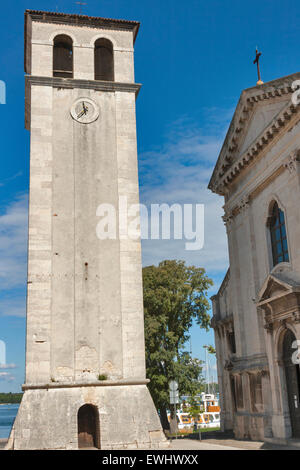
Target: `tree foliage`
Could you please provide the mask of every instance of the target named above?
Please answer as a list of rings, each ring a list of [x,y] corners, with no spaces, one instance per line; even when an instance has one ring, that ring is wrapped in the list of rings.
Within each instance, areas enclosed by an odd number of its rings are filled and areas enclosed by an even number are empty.
[[[216,350],[215,349],[212,345],[208,345],[207,349],[209,354],[215,355],[216,354]]]
[[[199,414],[204,411],[204,407],[200,405],[200,401],[199,396],[193,395],[190,397],[189,398],[189,404],[188,413],[190,416],[190,417],[194,419],[194,421],[195,423],[198,419]]]
[[[150,266],[143,269],[146,357],[147,375],[150,380],[149,388],[156,406],[162,414],[169,406],[169,392],[168,385],[169,381],[174,379],[178,381],[180,394],[193,395],[199,391],[199,378],[202,368],[202,362],[191,357],[190,353],[186,351],[185,346],[190,337],[189,331],[194,321],[202,328],[208,330],[210,323],[209,310],[210,306],[207,297],[207,290],[212,284],[212,280],[207,277],[204,269],[186,265],[183,261],[167,260],[162,262],[157,266]]]
[[[23,395],[23,393],[13,393],[9,392],[11,393],[0,393],[0,403],[5,404],[11,404],[20,403]]]

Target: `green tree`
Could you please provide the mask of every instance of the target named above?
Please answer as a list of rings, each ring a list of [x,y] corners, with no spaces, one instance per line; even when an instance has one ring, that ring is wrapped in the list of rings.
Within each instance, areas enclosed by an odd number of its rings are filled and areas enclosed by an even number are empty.
[[[202,409],[204,408],[200,406],[200,397],[195,394],[190,397],[189,398],[189,405],[190,405],[188,409],[189,416],[194,419],[194,423],[198,423],[197,422],[200,412],[205,411]]]
[[[204,269],[186,265],[183,261],[167,260],[162,262],[157,266],[150,266],[143,269],[146,357],[147,375],[150,380],[149,389],[155,404],[159,411],[164,429],[168,429],[167,410],[169,406],[169,392],[168,385],[171,380],[178,380],[180,395],[194,395],[199,389],[199,379],[202,369],[202,362],[193,358],[185,349],[186,344],[190,337],[189,331],[194,321],[202,328],[208,330],[210,325],[209,304],[207,297],[207,290],[213,283],[207,276]]]
[[[0,403],[3,404],[11,404],[20,403],[23,395],[23,393],[14,393],[8,392],[10,393],[0,393]]]
[[[207,349],[209,354],[215,355],[216,354],[216,350],[215,349],[212,345],[208,345]]]

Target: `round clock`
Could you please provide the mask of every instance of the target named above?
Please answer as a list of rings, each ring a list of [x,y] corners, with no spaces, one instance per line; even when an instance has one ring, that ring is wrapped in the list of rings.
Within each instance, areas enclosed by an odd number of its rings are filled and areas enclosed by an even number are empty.
[[[71,115],[75,121],[85,124],[93,123],[99,116],[99,108],[95,102],[88,98],[79,98],[73,103],[71,110]]]

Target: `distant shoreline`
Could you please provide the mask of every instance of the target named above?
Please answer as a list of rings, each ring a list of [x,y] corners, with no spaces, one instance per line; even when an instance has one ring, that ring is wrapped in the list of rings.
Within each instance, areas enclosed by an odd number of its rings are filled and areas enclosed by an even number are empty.
[[[11,393],[13,392],[5,393],[1,393],[0,391],[0,405],[7,405],[20,404],[23,396],[23,393]]]
[[[18,405],[21,403],[0,403],[0,406],[11,405]]]

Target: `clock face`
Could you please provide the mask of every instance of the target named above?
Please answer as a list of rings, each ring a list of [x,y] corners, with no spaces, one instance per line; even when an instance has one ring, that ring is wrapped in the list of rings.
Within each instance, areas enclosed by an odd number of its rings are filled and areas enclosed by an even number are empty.
[[[80,98],[75,101],[71,109],[71,115],[74,120],[83,124],[88,124],[94,122],[99,116],[99,109],[96,103],[91,100],[92,99],[86,98]]]

